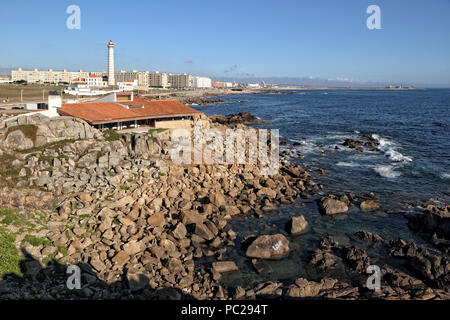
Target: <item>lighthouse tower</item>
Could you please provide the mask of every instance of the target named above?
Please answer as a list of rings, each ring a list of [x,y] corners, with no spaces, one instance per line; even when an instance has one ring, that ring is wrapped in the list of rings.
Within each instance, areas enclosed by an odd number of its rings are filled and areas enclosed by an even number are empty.
[[[114,43],[110,40],[108,43],[107,48],[108,46],[108,85],[111,86],[115,85],[114,68]]]

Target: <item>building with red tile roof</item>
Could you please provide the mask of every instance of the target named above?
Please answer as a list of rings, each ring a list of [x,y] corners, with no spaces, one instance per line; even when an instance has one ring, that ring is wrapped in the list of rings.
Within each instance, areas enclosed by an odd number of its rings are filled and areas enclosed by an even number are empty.
[[[149,100],[137,96],[130,92],[118,92],[93,102],[78,103],[70,104],[63,104],[58,114],[65,116],[70,116],[82,119],[96,128],[113,128],[117,129],[134,128],[143,126],[156,127],[165,127],[158,123],[163,121],[165,126],[175,127],[178,122],[186,126],[185,121],[192,121],[196,116],[200,116],[202,112],[189,107],[175,100]],[[176,121],[169,124],[168,121]]]

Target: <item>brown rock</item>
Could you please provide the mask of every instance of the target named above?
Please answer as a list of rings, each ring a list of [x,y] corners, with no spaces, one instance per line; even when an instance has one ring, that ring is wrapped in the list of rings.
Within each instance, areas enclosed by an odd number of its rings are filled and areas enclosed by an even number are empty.
[[[187,233],[187,231],[185,225],[181,222],[179,223],[178,223],[176,227],[173,231],[173,235],[175,238],[180,240],[185,238]]]
[[[286,256],[289,252],[289,242],[284,235],[280,234],[276,234],[274,235],[264,235],[259,237],[254,241],[250,245],[247,250],[246,254],[248,257],[266,259],[280,259]]]
[[[196,224],[195,233],[197,235],[206,240],[211,240],[214,238],[214,234],[213,233],[206,225],[202,223],[203,224]]]
[[[182,212],[181,217],[183,224],[187,225],[192,224],[199,224],[203,223],[204,219],[198,212],[190,210],[188,210]]]
[[[361,210],[367,211],[372,210],[374,210],[380,207],[378,205],[374,200],[364,200],[360,205]]]
[[[319,202],[319,209],[321,213],[327,215],[331,215],[343,213],[347,213],[348,211],[348,207],[346,203],[342,201],[329,197],[327,198],[322,198]]]
[[[153,214],[147,219],[147,223],[151,226],[158,227],[156,226],[161,226],[165,224],[165,220],[164,215],[162,212],[158,212]]]
[[[292,217],[290,221],[287,224],[287,228],[288,232],[292,235],[297,235],[301,233],[308,227],[308,223],[304,217],[305,216],[301,215],[297,217]]]
[[[130,256],[143,251],[143,246],[141,243],[141,242],[134,241],[130,241],[123,246],[124,251]]]
[[[112,259],[112,261],[116,264],[121,266],[123,265],[130,260],[130,256],[124,251],[119,251]]]
[[[233,261],[219,261],[217,262],[213,262],[212,265],[213,269],[215,272],[224,273],[235,271],[236,271],[239,269]]]

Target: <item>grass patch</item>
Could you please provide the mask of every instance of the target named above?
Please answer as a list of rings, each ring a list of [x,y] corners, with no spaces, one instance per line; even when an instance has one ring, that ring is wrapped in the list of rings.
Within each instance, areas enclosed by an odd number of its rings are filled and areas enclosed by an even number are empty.
[[[12,209],[0,209],[0,218],[4,217],[1,219],[1,223],[4,224],[11,224],[19,220],[19,218],[17,214],[16,215]]]
[[[47,162],[48,165],[53,166],[53,163],[54,157],[50,156],[46,156],[42,154],[39,155],[39,160],[45,162]]]
[[[123,185],[121,186],[120,187],[121,190],[125,190],[125,191],[129,190],[130,187],[128,186]]]
[[[10,127],[9,127],[7,132],[8,134],[14,131],[19,130],[28,138],[34,142],[32,143],[35,143],[37,134],[37,129],[39,128],[35,125],[30,124],[26,125],[21,125]]]
[[[169,129],[163,128],[152,128],[148,130],[148,134],[151,134],[155,132],[158,133],[163,132]]]
[[[124,134],[119,133],[115,130],[111,129],[108,129],[103,132],[103,135],[106,141],[110,142],[112,141],[116,141],[122,139],[123,135]]]
[[[24,150],[20,150],[17,152],[22,153],[27,153],[40,152],[46,149],[49,149],[58,150],[62,148],[66,145],[72,143],[73,143],[77,140],[71,139],[65,139],[63,140],[57,141],[46,144],[38,147],[34,147],[29,149]]]
[[[47,239],[38,237],[31,235],[25,235],[25,236],[21,243],[21,246],[23,246],[26,242],[35,247],[42,245],[47,246],[51,245],[51,242]]]
[[[20,170],[20,169],[13,166],[12,163],[16,158],[13,154],[6,154],[1,155],[0,158],[0,174],[1,180],[4,180],[9,177],[18,177]]]
[[[64,159],[67,160],[69,159],[69,157],[63,154],[60,154],[56,157],[60,160]]]
[[[34,225],[30,222],[23,219],[16,213],[11,209],[0,209],[0,219],[1,219],[0,223],[6,225],[12,225],[18,227],[24,226],[29,227],[34,227]]]
[[[67,254],[68,249],[66,247],[58,246],[57,248],[57,252],[62,254],[64,256],[68,255]]]
[[[15,236],[12,234],[8,234],[4,229],[0,228],[0,278],[2,278],[7,274],[15,274],[19,276],[23,276],[20,269],[20,262],[23,258],[19,256],[19,252],[15,245]]]

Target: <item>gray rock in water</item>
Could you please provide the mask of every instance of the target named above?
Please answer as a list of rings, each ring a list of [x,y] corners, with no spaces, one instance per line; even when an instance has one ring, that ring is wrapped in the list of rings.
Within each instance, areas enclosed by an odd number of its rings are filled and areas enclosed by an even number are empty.
[[[290,221],[287,223],[286,228],[288,232],[292,235],[297,235],[301,233],[308,227],[308,223],[304,217],[305,216],[301,215],[297,217],[292,217]]]
[[[346,203],[342,201],[330,197],[326,198],[322,198],[319,202],[319,209],[322,214],[329,215],[340,214],[349,212],[348,211],[348,207]]]

